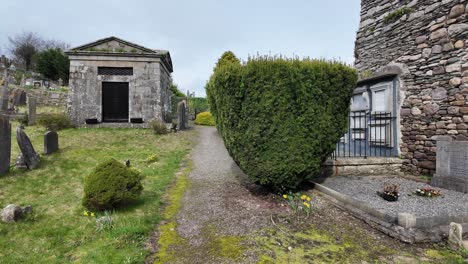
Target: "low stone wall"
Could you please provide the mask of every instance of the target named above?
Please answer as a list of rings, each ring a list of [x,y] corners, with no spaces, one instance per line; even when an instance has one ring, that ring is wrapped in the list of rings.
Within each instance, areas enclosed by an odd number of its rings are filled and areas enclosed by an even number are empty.
[[[26,90],[26,91],[29,97],[31,95],[37,98],[37,104],[40,106],[57,106],[66,108],[68,99],[68,93],[66,92],[50,91],[41,90],[37,89],[38,90]]]
[[[404,161],[398,158],[369,158],[365,159],[361,158],[342,158],[335,160],[327,160],[323,167],[322,174],[323,177],[338,176],[364,176],[387,175],[402,175],[401,168]]]

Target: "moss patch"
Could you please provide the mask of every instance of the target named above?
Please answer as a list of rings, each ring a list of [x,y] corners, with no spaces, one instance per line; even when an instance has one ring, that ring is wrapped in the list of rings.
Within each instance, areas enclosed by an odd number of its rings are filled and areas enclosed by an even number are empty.
[[[188,243],[176,232],[177,225],[174,217],[180,209],[183,196],[188,185],[188,180],[187,175],[190,171],[190,164],[177,179],[175,183],[168,191],[166,200],[168,204],[164,210],[163,215],[164,219],[169,222],[158,227],[159,240],[158,238],[159,250],[155,257],[155,263],[171,263],[176,257],[178,252],[176,252],[175,246],[179,246]]]

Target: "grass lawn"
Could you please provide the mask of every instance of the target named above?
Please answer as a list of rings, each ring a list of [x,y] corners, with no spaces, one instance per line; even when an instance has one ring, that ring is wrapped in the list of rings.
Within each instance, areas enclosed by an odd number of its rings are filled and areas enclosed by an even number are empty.
[[[60,152],[47,156],[42,156],[40,168],[30,171],[21,171],[13,169],[7,176],[0,177],[0,208],[12,203],[23,206],[31,204],[35,212],[28,218],[15,224],[0,223],[0,263],[62,263],[66,262],[89,263],[142,263],[148,253],[145,247],[149,234],[162,218],[160,210],[162,205],[161,197],[169,184],[173,181],[181,162],[192,147],[191,138],[195,132],[193,131],[162,136],[154,135],[151,130],[137,129],[92,129],[80,128],[59,131]],[[95,218],[83,215],[84,209],[81,204],[83,180],[86,175],[90,173],[97,164],[111,157],[123,162],[130,158],[132,166],[142,171],[146,177],[143,183],[144,189],[140,199],[126,209],[112,212],[114,228],[108,231],[97,232]],[[38,126],[26,127],[25,131],[31,139],[37,152],[42,153],[44,129]],[[14,133],[17,123],[12,123],[12,165],[19,153]],[[159,158],[155,163],[149,163],[145,160],[155,153]]]

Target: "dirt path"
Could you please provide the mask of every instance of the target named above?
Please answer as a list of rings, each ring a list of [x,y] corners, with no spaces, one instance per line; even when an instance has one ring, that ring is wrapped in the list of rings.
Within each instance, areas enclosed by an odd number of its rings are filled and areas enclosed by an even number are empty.
[[[166,221],[158,228],[159,238],[159,252],[155,255],[156,263],[362,263],[378,261],[385,263],[401,263],[438,262],[444,257],[445,251],[427,246],[410,246],[394,240],[372,229],[364,223],[333,206],[314,192],[308,191],[313,198],[312,204],[314,211],[309,219],[295,220],[292,213],[277,195],[269,194],[247,180],[246,177],[230,157],[215,128],[207,127],[197,127],[199,134],[198,143],[192,153],[192,170],[186,175],[181,176],[173,189],[169,191],[172,212],[166,214]],[[461,260],[455,256],[454,260]]]

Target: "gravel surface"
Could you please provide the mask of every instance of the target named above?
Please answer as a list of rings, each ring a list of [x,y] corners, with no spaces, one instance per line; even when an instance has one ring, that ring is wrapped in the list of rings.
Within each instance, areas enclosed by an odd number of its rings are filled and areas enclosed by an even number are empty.
[[[328,179],[322,184],[332,189],[347,195],[359,201],[364,202],[371,207],[390,214],[396,215],[399,213],[412,213],[416,216],[463,215],[468,214],[468,194],[453,191],[439,188],[433,188],[441,191],[442,196],[431,198],[418,196],[413,194],[418,188],[427,187],[431,187],[426,184],[400,178],[380,177],[334,177]],[[377,195],[376,191],[382,191],[384,182],[388,182],[400,184],[400,196],[398,202],[388,202]]]

